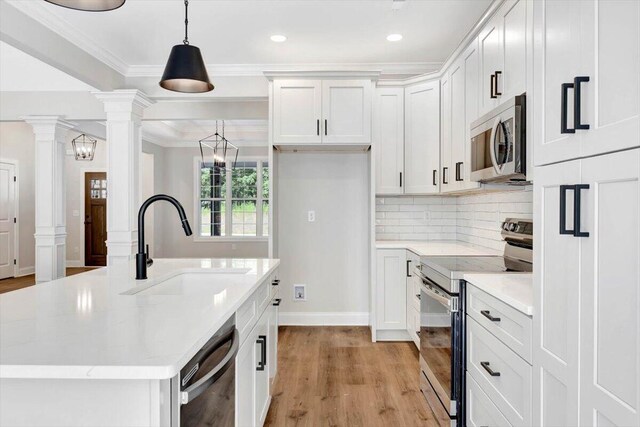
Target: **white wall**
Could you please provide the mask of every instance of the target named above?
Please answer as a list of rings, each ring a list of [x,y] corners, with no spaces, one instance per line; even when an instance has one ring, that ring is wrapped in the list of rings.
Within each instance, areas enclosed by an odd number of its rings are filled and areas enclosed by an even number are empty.
[[[186,237],[180,224],[176,210],[168,204],[158,204],[155,209],[156,223],[156,257],[176,258],[181,257],[203,257],[266,258],[268,254],[268,241],[252,242],[194,242],[194,236]],[[198,148],[164,148],[164,162],[155,162],[156,180],[160,175],[163,182],[159,185],[165,193],[176,198],[183,206],[195,235],[197,222],[194,210],[194,199],[196,195],[194,185],[194,158],[201,156]],[[263,147],[248,147],[239,149],[242,156],[262,156],[267,159],[267,145]]]
[[[19,189],[18,222],[17,230],[19,239],[18,257],[18,275],[30,274],[34,273],[35,259],[35,177],[34,164],[35,160],[34,143],[35,138],[31,126],[23,122],[0,122],[0,158],[18,161],[18,185]]]
[[[280,320],[282,324],[362,323],[367,325],[369,306],[369,186],[368,174],[369,153],[279,153],[278,158],[278,256],[281,260],[280,274],[282,303],[280,307]],[[293,302],[293,284],[306,284],[307,302]],[[313,223],[308,222],[308,210],[314,210],[317,218]]]
[[[376,197],[376,240],[457,240],[502,251],[504,245],[500,233],[501,223],[507,218],[532,218],[532,187],[527,187],[517,190],[482,193],[458,196]]]

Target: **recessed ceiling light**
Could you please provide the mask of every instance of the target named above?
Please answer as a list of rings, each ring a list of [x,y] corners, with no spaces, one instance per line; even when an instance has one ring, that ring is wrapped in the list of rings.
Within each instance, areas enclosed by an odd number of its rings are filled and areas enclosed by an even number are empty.
[[[273,35],[269,38],[274,42],[281,43],[286,41],[287,39],[287,37],[283,35]]]
[[[393,42],[399,41],[402,40],[403,36],[400,34],[391,34],[387,36],[387,40]]]

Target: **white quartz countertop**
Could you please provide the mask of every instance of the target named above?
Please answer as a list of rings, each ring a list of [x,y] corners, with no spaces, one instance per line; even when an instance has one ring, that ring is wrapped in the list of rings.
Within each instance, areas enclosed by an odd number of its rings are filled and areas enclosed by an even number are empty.
[[[475,246],[467,243],[449,240],[450,241],[390,241],[378,240],[376,243],[376,248],[381,249],[404,249],[409,250],[419,256],[472,256],[495,255],[502,255],[502,253],[492,249]]]
[[[47,378],[140,379],[166,379],[174,376],[258,287],[280,263],[274,259],[156,259],[149,269],[147,281],[135,281],[135,263],[112,266],[7,293],[0,295],[0,378]],[[163,281],[182,273],[210,274],[212,287],[208,288],[204,279],[199,286],[184,285],[170,288],[165,292],[145,292],[134,295],[122,295],[122,293]],[[241,273],[227,269],[246,269]]]
[[[531,273],[500,273],[494,274],[472,273],[468,273],[463,276],[465,281],[482,290],[517,310],[529,316],[533,316],[533,278]]]

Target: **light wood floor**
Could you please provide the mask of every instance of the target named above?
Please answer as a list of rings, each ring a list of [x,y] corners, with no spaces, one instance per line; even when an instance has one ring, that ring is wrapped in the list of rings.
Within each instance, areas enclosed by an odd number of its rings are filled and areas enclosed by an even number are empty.
[[[412,342],[396,342],[372,343],[368,327],[279,327],[278,373],[274,386],[272,401],[264,426],[439,426],[435,418],[419,389],[419,371],[418,352]]]
[[[9,278],[0,280],[0,294],[24,288],[35,284],[35,275],[33,274],[31,275],[23,276],[15,278]],[[92,270],[94,268],[86,267],[79,268],[66,268],[66,275],[68,276],[73,275]]]

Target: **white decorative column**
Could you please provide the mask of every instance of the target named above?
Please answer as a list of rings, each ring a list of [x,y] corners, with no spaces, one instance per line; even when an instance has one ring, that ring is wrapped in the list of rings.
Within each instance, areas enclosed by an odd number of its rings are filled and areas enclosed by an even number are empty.
[[[137,213],[141,203],[141,154],[142,150],[141,123],[143,110],[153,103],[139,90],[117,90],[112,92],[94,92],[95,96],[103,102],[107,117],[106,127],[107,165],[107,264],[111,265],[129,261],[137,251]]]
[[[35,138],[35,273],[37,283],[46,282],[64,277],[66,268],[66,209],[65,194],[66,190],[65,169],[65,144],[69,130],[73,128],[72,124],[63,120],[57,116],[28,116],[22,118],[33,127]]]

